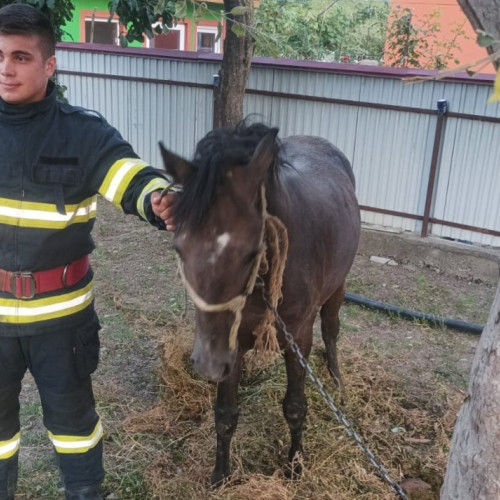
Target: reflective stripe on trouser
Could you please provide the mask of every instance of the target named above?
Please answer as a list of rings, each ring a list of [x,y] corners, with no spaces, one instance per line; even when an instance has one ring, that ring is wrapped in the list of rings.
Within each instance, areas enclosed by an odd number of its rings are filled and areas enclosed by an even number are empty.
[[[0,339],[0,500],[13,500],[17,483],[18,467],[18,453],[20,444],[19,399],[22,378],[26,370],[26,365],[18,360],[13,354],[18,351],[19,344],[17,339]]]
[[[9,372],[0,364],[0,381],[3,374],[13,379],[19,376],[23,366],[30,369],[38,389],[43,410],[43,420],[55,449],[61,471],[66,487],[77,488],[93,485],[102,481],[104,474],[102,463],[102,427],[96,411],[90,375],[97,365],[99,323],[96,319],[76,330],[24,337],[16,339],[2,338],[0,342],[0,362],[6,345],[11,345],[9,356],[16,360],[17,366],[11,364]],[[7,436],[2,435],[3,422],[0,417],[0,439],[12,439],[19,428],[10,423],[11,428],[14,432]],[[19,394],[11,391],[14,397],[17,404]],[[17,343],[17,348],[11,346]]]
[[[91,434],[86,436],[54,435],[52,432],[48,431],[49,438],[54,446],[55,451],[58,453],[67,454],[86,453],[96,445],[103,436],[103,429],[100,419]]]
[[[100,419],[91,433],[87,435],[73,436],[75,435],[55,435],[49,431],[48,435],[54,447],[58,464],[61,472],[61,477],[67,490],[76,490],[83,488],[100,484],[104,477],[104,471],[102,465],[102,443],[103,429]]]
[[[20,433],[18,432],[14,437],[8,440],[0,441],[0,460],[6,460],[10,458],[18,452],[20,445]]]
[[[5,386],[5,380],[0,381],[0,460],[10,459],[19,449],[20,442],[19,401],[19,396],[21,388],[20,382],[15,382]],[[0,367],[0,378],[2,370]],[[0,355],[0,365],[2,360]]]

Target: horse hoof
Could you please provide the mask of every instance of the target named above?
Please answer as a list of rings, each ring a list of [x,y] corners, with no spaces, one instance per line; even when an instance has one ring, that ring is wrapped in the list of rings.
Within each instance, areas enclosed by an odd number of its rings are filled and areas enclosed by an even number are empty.
[[[297,480],[301,478],[303,467],[299,464],[287,464],[287,465],[284,472],[285,473],[285,477],[289,480]]]
[[[221,487],[224,483],[226,483],[229,479],[230,473],[222,474],[215,471],[212,473],[211,480],[211,486],[213,489],[217,489]]]
[[[301,477],[303,470],[303,455],[301,451],[297,451],[289,461],[286,467],[285,471],[285,475],[287,479],[293,480],[297,480]]]

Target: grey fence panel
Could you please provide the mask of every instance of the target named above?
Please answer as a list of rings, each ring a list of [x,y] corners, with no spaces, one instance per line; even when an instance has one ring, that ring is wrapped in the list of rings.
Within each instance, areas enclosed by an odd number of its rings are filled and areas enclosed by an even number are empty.
[[[70,103],[98,111],[121,132],[141,157],[156,167],[162,167],[158,144],[160,140],[169,148],[181,155],[191,157],[197,142],[212,128],[213,114],[213,75],[218,69],[218,62],[201,62],[159,58],[146,58],[118,52],[109,53],[58,49],[59,82],[68,87],[66,97]]]
[[[353,158],[354,142],[358,110],[350,106],[334,105],[326,103],[301,101],[294,99],[249,95],[245,100],[244,114],[263,120],[268,125],[279,127],[281,137],[306,134],[320,136],[329,140],[342,150],[351,162]]]
[[[322,63],[270,60],[255,58],[249,77],[243,112],[269,125],[279,127],[281,136],[308,134],[325,137],[339,147],[353,164],[364,223],[392,230],[420,231],[425,217],[429,216],[429,234],[500,247],[500,194],[496,188],[500,184],[498,162],[500,155],[500,104],[486,104],[492,88],[487,80],[458,78],[452,81],[428,81],[416,84],[406,83],[400,77],[417,74],[412,71]],[[213,108],[213,78],[221,65],[217,56],[136,49],[125,50],[62,44],[58,49],[58,66],[61,71],[60,81],[68,87],[67,95],[71,103],[98,110],[123,133],[142,157],[156,166],[161,166],[158,147],[159,140],[178,154],[191,158],[197,142],[212,128]],[[449,106],[438,154],[432,157],[438,120],[436,108],[438,99],[447,99]],[[433,203],[428,205],[427,192],[433,161],[436,168]]]
[[[482,227],[500,231],[500,197],[499,193],[500,179],[500,124],[452,118],[448,118],[435,194],[434,218],[476,227],[479,221]],[[500,238],[479,232],[446,226],[439,224],[433,224],[431,233],[440,236],[486,245],[500,246]]]
[[[357,189],[360,205],[410,214],[423,214],[434,131],[434,120],[432,116],[375,109],[360,109],[356,134],[356,146],[353,164],[357,180]],[[363,211],[363,221],[375,225],[413,231],[420,231],[420,222],[411,219],[370,211]]]
[[[482,85],[469,85],[463,84],[461,87],[461,93],[459,98],[455,101],[450,99],[451,110],[461,113],[465,113],[488,117],[494,117],[498,118],[500,115],[500,103],[487,103],[488,99],[492,92],[492,86]]]

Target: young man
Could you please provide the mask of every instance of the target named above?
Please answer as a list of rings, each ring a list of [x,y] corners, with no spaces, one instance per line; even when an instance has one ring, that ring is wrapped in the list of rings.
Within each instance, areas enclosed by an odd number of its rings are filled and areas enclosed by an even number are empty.
[[[54,447],[67,499],[100,500],[99,488],[104,476],[102,461],[102,424],[96,412],[90,377],[98,363],[100,325],[93,306],[93,274],[89,264],[89,255],[95,247],[90,235],[96,215],[96,198],[98,193],[127,213],[136,215],[161,229],[173,229],[171,214],[172,198],[159,196],[168,183],[154,169],[138,158],[129,144],[98,114],[64,104],[56,100],[56,88],[50,79],[56,67],[54,34],[49,21],[40,11],[28,5],[12,4],[0,9],[0,500],[13,500],[17,481],[18,453],[20,441],[19,398],[22,378],[29,368],[37,385],[43,408],[44,423]]]

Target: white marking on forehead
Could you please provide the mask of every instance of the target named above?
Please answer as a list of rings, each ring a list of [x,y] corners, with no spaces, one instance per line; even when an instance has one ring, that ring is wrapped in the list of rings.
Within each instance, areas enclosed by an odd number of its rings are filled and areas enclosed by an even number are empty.
[[[223,233],[217,237],[217,247],[216,251],[217,255],[220,255],[226,246],[227,246],[231,239],[231,237],[229,233]]]
[[[209,255],[208,260],[209,264],[214,265],[224,250],[227,246],[231,239],[231,235],[228,233],[224,233],[217,236],[216,241],[216,246],[213,252]]]

